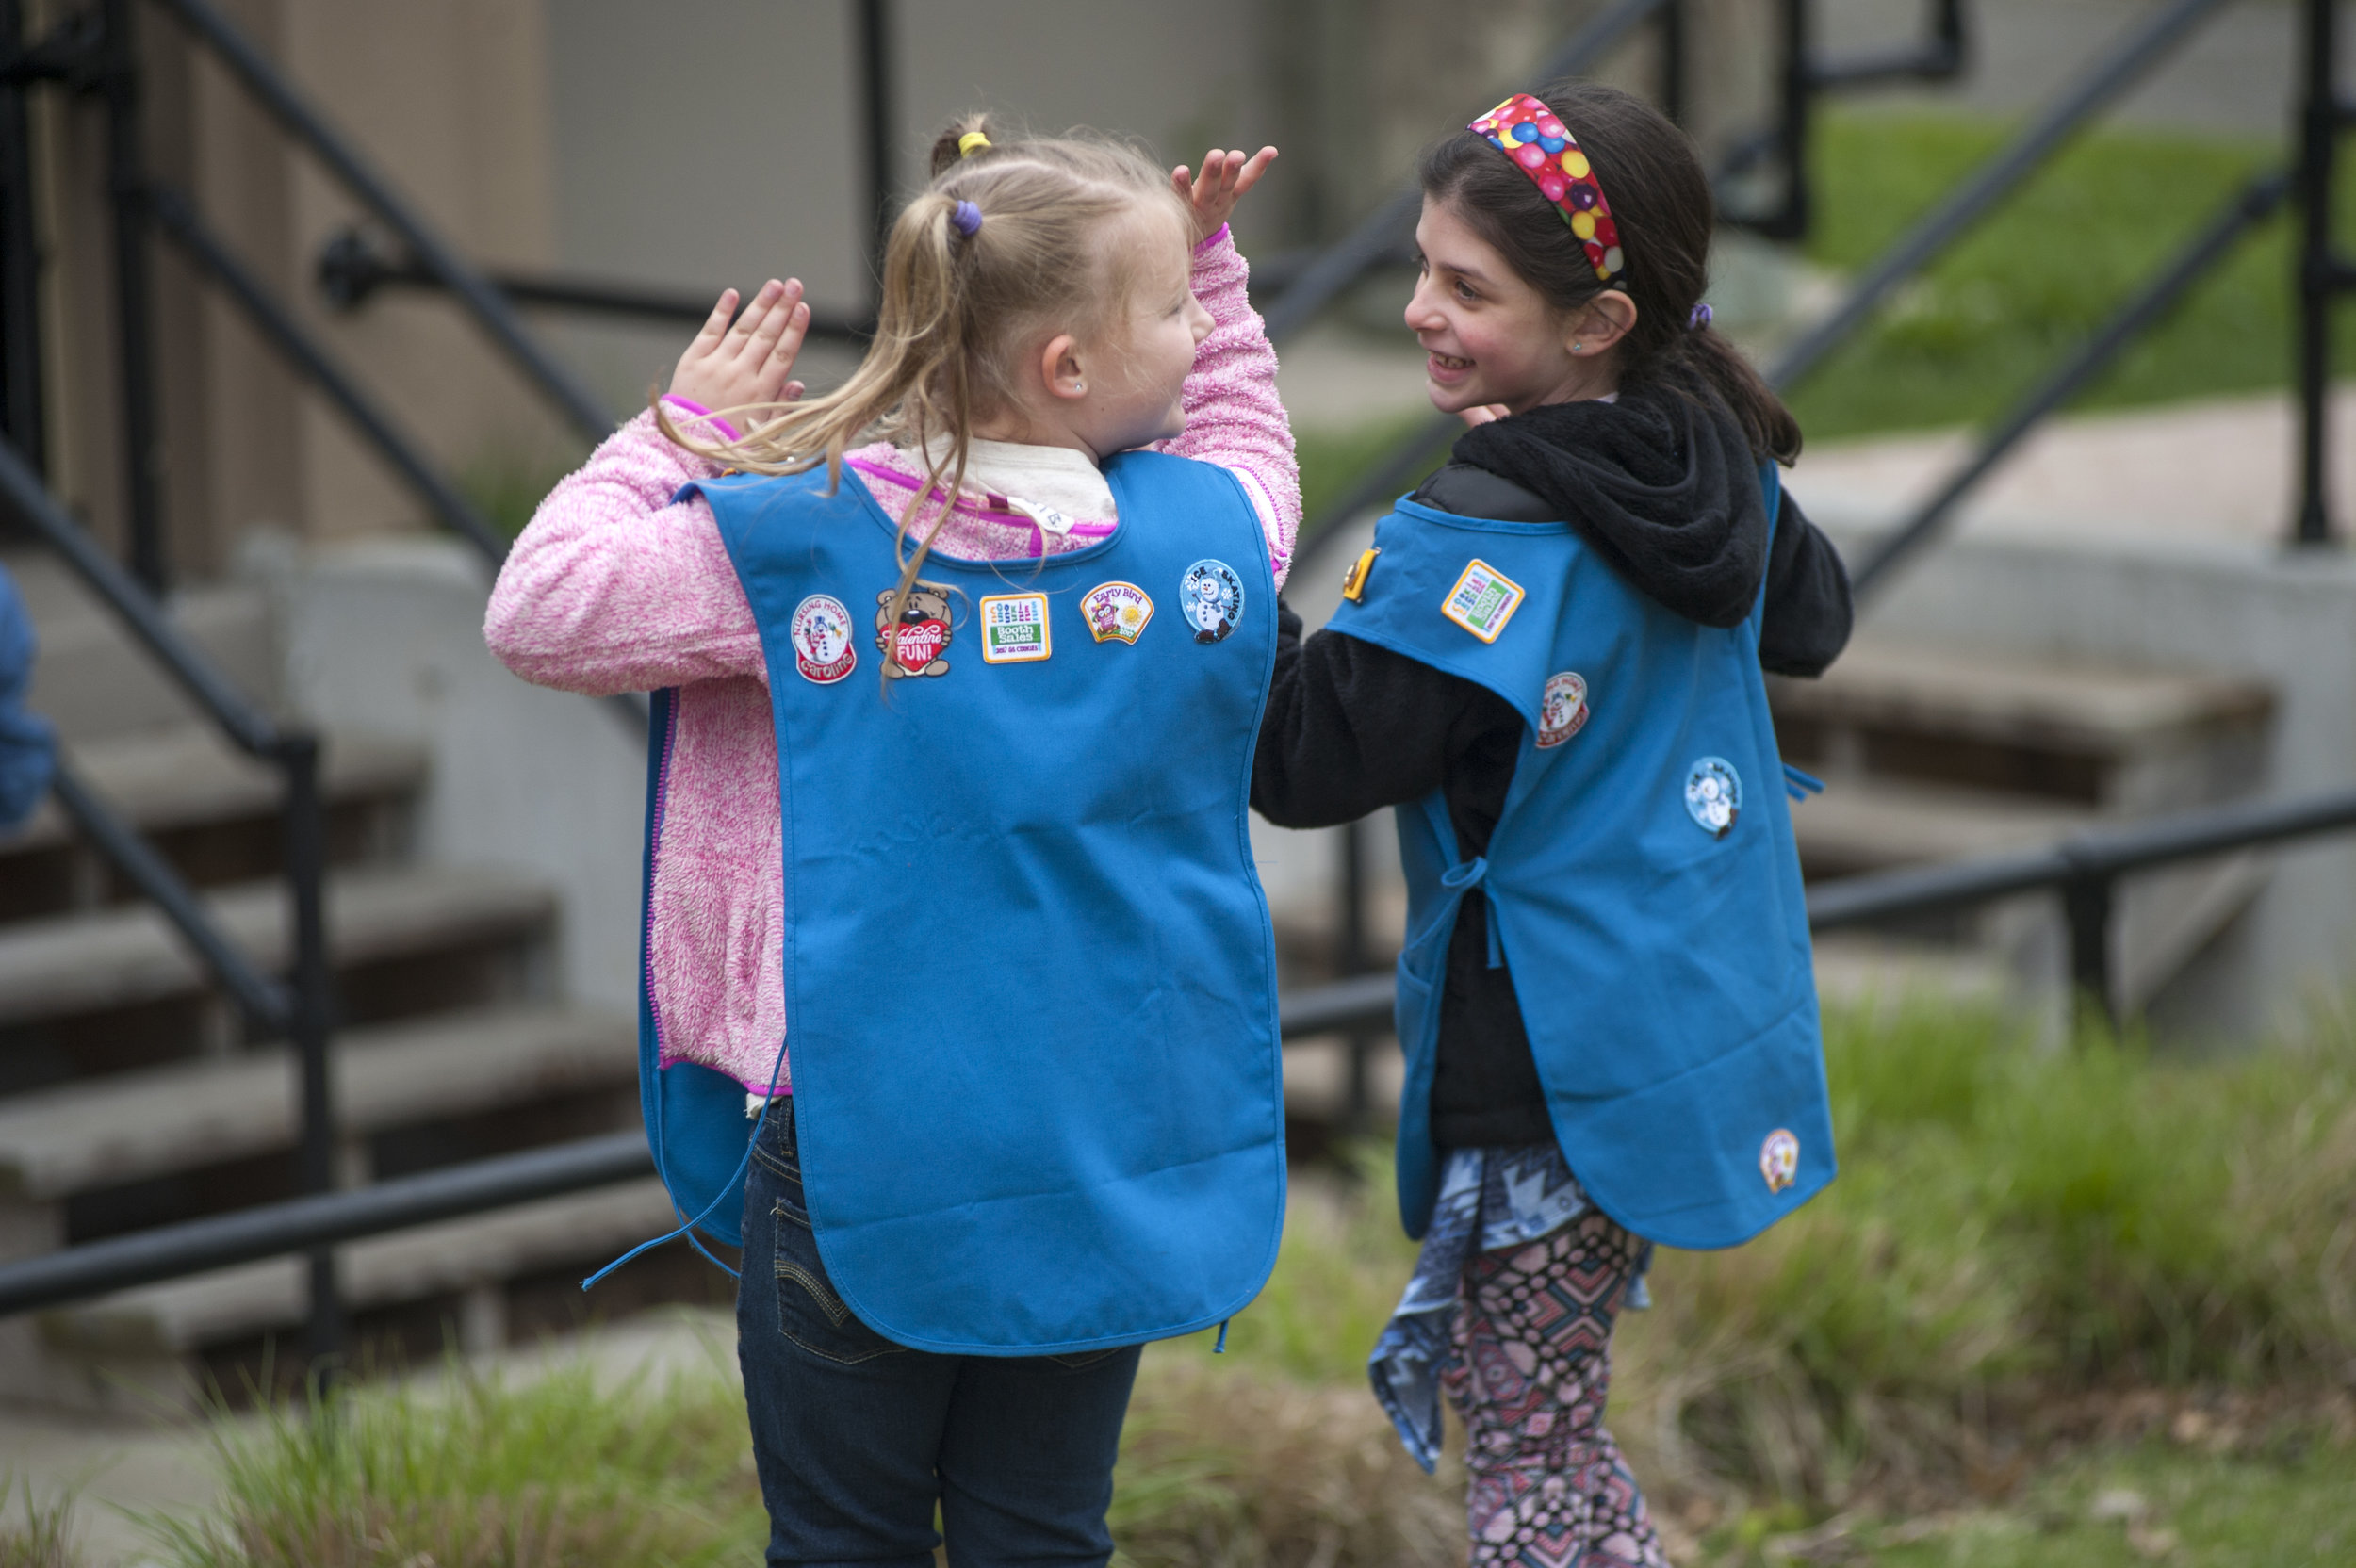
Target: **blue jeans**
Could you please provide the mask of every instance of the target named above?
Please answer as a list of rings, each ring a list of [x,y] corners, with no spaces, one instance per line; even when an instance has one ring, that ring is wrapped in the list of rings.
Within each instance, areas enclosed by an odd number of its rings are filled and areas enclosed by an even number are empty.
[[[852,1315],[826,1278],[805,1209],[790,1098],[778,1099],[761,1134],[748,1172],[738,1309],[739,1348],[759,1477],[773,1527],[766,1560],[772,1565],[898,1565],[932,1568],[936,1505],[956,1568],[1043,1565],[1103,1568],[1113,1545],[1104,1521],[1121,1428],[1140,1354],[1139,1348],[1028,1358],[939,1355],[895,1346]]]

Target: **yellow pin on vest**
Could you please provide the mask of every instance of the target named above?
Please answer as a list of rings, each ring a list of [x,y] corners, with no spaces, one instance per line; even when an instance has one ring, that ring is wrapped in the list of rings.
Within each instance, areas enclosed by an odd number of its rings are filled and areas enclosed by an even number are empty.
[[[1380,547],[1370,547],[1362,552],[1346,573],[1342,587],[1342,596],[1354,603],[1361,600],[1365,586],[1377,557],[1382,553]]]

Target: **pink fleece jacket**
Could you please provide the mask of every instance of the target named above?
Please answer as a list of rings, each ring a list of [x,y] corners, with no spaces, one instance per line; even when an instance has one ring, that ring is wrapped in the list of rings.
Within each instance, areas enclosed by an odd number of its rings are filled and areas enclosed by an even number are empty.
[[[671,504],[682,483],[714,476],[714,466],[670,444],[644,414],[616,433],[544,500],[500,572],[486,612],[485,640],[510,670],[534,683],[595,695],[678,687],[655,811],[654,870],[648,902],[647,966],[662,1061],[683,1059],[728,1072],[756,1091],[769,1085],[786,1032],[782,975],[782,869],[777,751],[759,631],[709,507],[699,497]],[[1224,466],[1238,475],[1258,511],[1282,585],[1300,518],[1298,474],[1290,434],[1275,387],[1275,355],[1246,296],[1247,267],[1223,230],[1196,249],[1192,286],[1215,321],[1185,384],[1186,433],[1154,449]],[[1037,553],[1042,536],[1028,525],[961,506],[934,526],[936,549],[963,558],[1006,558]],[[845,482],[863,482],[895,517],[921,482],[922,469],[887,444],[860,449]],[[1053,553],[1091,542],[1075,536],[1044,541]]]

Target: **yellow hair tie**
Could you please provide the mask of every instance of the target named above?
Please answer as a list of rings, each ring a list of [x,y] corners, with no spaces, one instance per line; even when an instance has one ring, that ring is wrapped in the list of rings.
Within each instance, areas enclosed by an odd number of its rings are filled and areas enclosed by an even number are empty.
[[[972,131],[961,135],[957,143],[960,158],[971,156],[976,150],[990,148],[992,144],[984,133],[977,131]]]

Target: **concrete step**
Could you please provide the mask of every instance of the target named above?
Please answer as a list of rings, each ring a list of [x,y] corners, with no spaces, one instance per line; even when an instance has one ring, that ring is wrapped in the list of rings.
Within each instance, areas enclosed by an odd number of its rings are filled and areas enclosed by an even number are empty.
[[[1903,777],[2059,799],[2116,812],[2137,813],[2234,797],[2257,787],[2274,696],[2264,685],[2204,675],[2137,670],[1899,642],[1885,635],[1860,637],[1821,680],[1775,679],[1770,685],[1779,736],[1788,759],[1812,771]]]
[[[2089,807],[2039,797],[1865,776],[1830,780],[1823,794],[1793,805],[1792,817],[1805,874],[1812,881],[2045,847],[2109,816]],[[2053,894],[2031,894],[1974,909],[1924,917],[1893,947],[1873,937],[1843,932],[1819,941],[1819,990],[1843,999],[1918,987],[1944,994],[1977,995],[1989,973],[2006,970],[2034,982],[2058,982],[2067,972],[2067,933]],[[2113,938],[2119,1000],[2128,1008],[2138,1008],[2159,992],[2261,890],[2270,863],[2262,855],[2243,854],[2145,873],[2119,884]]]
[[[299,1136],[297,1061],[286,1048],[271,1046],[226,1059],[191,1062],[56,1086],[0,1100],[0,1187],[18,1202],[54,1201],[89,1190],[294,1147]],[[549,1004],[491,1008],[346,1031],[337,1036],[335,1072],[341,1128],[352,1136],[630,1081],[636,1072],[635,1022],[628,1016]]]
[[[1822,794],[1792,804],[1791,815],[1805,872],[1811,880],[1863,874],[1906,865],[1950,861],[2046,845],[2099,820],[2094,808],[2049,798],[1867,776],[1832,777]]]
[[[144,831],[155,833],[273,815],[283,791],[280,771],[234,748],[210,726],[189,723],[112,733],[66,743],[65,753],[87,783]],[[413,792],[424,782],[428,765],[426,749],[414,743],[345,730],[323,737],[320,787],[330,806],[393,800]],[[0,839],[0,875],[6,875],[6,857],[70,841],[75,830],[54,800],[45,801],[23,825]]]
[[[658,1179],[647,1180],[538,1201],[485,1215],[360,1241],[339,1250],[339,1282],[347,1310],[363,1311],[471,1291],[564,1265],[591,1267],[677,1224],[668,1197]],[[135,1289],[41,1315],[40,1332],[50,1348],[77,1356],[146,1365],[214,1346],[297,1327],[306,1315],[305,1265],[300,1258],[284,1258]]]
[[[4,562],[17,580],[39,637],[40,652],[28,697],[29,706],[50,717],[65,739],[76,740],[197,720],[199,714],[174,679],[55,558],[42,551],[10,551]],[[264,591],[246,584],[209,584],[179,590],[166,603],[174,621],[244,693],[267,710],[279,701],[277,653],[270,608]]]
[[[146,905],[23,921],[0,928],[0,1025],[187,996],[209,988],[209,976],[158,913]],[[485,866],[358,867],[330,876],[326,914],[333,957],[337,967],[517,941],[544,930],[556,913],[556,899],[545,885],[519,874]],[[223,931],[268,971],[281,970],[289,957],[286,884],[273,881],[221,890],[205,900]]]

